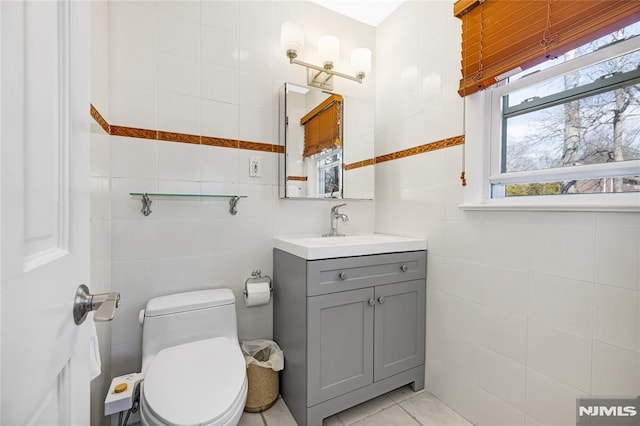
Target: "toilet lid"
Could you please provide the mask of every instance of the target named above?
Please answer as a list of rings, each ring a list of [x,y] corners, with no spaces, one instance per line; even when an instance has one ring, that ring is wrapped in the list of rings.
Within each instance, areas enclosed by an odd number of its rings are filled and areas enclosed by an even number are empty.
[[[159,352],[148,369],[143,383],[143,395],[146,407],[167,424],[173,426],[185,426],[207,424],[224,415],[241,392],[246,376],[245,360],[237,344],[225,336],[185,344],[165,349]]]

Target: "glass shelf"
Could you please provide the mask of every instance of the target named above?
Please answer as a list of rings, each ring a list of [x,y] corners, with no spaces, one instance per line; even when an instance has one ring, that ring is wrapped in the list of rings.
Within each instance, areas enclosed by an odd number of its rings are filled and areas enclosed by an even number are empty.
[[[242,198],[247,198],[247,195],[233,195],[211,194],[186,194],[164,193],[152,193],[130,192],[129,196],[140,196],[143,206],[141,211],[145,216],[149,216],[152,212],[150,208],[152,202],[149,197],[172,198],[229,198],[230,207],[229,211],[231,215],[235,215],[237,212],[237,202]]]

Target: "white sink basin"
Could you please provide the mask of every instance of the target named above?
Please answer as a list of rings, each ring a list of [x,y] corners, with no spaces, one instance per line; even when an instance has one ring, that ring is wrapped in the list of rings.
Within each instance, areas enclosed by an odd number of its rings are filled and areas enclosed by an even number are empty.
[[[274,247],[299,257],[309,260],[356,256],[375,254],[422,250],[427,250],[427,241],[422,239],[382,234],[370,234],[368,235],[358,235],[339,237],[286,237],[274,239]]]

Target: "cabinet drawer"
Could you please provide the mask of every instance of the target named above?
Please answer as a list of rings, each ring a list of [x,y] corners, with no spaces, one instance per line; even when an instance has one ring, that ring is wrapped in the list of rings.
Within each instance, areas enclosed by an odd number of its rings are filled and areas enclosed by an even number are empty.
[[[309,261],[307,271],[307,295],[311,296],[392,283],[425,278],[426,268],[426,251],[414,251],[376,255]]]

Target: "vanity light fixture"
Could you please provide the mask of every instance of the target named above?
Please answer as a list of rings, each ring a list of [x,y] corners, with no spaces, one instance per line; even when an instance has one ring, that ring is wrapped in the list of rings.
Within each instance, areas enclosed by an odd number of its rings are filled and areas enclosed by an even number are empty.
[[[356,71],[355,76],[342,73],[334,70],[334,65],[339,58],[339,47],[340,43],[337,37],[328,35],[320,38],[318,42],[319,55],[323,60],[323,66],[316,65],[297,59],[299,53],[301,53],[304,46],[304,34],[302,29],[297,23],[289,21],[282,24],[281,29],[281,45],[289,59],[290,63],[303,66],[307,68],[308,79],[307,84],[310,86],[317,87],[329,91],[333,90],[333,75],[361,83],[367,74],[371,69],[371,51],[367,48],[358,48],[353,51],[351,57],[351,62],[352,66]]]

